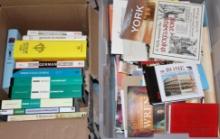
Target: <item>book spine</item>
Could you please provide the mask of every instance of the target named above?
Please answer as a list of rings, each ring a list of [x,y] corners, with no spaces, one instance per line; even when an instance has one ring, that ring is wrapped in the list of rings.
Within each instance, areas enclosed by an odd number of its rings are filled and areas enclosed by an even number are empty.
[[[65,98],[63,99],[32,99],[16,100],[2,100],[1,104],[1,108],[2,110],[11,109],[19,109],[36,108],[53,107],[69,107],[74,106],[74,99],[70,98]]]
[[[5,56],[4,69],[3,79],[2,88],[6,90],[9,88],[10,84],[10,80],[12,76],[13,72],[14,65],[15,61],[14,63],[13,52],[15,39],[16,40],[20,38],[20,35],[17,29],[9,29],[8,32],[7,43]]]
[[[7,116],[7,120],[8,122],[13,121],[24,121],[39,120],[55,119],[71,118],[81,118],[86,116],[87,114],[87,112],[76,112],[72,113],[65,113],[49,114],[44,114],[28,115],[15,115]]]
[[[41,35],[35,36],[28,36],[26,35],[21,38],[24,40],[86,40],[87,38],[88,37],[84,35],[82,36],[77,36],[79,35],[74,36],[70,36],[58,35],[45,35],[39,36]]]
[[[23,77],[21,78],[26,77],[43,77],[54,76],[58,77],[63,76],[61,77],[70,76],[82,76],[82,69],[80,68],[62,68],[58,69],[54,68],[47,68],[45,69],[27,69],[15,70],[13,74],[13,76],[14,78]]]
[[[81,76],[77,76],[75,77],[27,77],[21,78],[23,77],[16,78],[12,78],[11,82],[11,86],[31,86],[36,82],[40,82],[44,83],[45,80],[41,80],[47,78],[48,80],[48,84],[49,82],[50,86],[56,86],[60,85],[58,86],[65,85],[78,85],[83,84],[83,77]]]
[[[33,86],[14,86],[12,87],[11,96],[12,99],[34,99],[51,98],[78,98],[82,97],[82,85],[68,85],[64,86],[60,85],[54,86],[50,86],[50,84],[46,83],[46,80],[44,84],[43,82],[41,83],[37,82],[33,84],[31,85]]]
[[[28,36],[47,35],[49,36],[50,34],[50,36],[53,35],[70,36],[81,36],[82,34],[82,32],[78,31],[52,31],[40,30],[42,31],[38,30],[28,30],[27,33]]]
[[[14,53],[14,59],[17,61],[43,61],[70,60],[84,60],[86,59],[87,51],[87,41],[85,40],[74,40],[66,41],[50,40],[46,41],[46,40],[20,40],[15,42]]]
[[[32,62],[16,62],[15,67],[15,69],[26,69],[41,68],[81,68],[85,67],[85,61],[34,61]]]

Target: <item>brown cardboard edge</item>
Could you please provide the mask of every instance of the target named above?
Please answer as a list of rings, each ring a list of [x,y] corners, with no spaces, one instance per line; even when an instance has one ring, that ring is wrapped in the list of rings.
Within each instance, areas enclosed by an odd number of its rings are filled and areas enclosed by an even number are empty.
[[[22,6],[27,5],[25,6],[30,5],[38,5],[51,4],[49,5],[56,4],[85,4],[89,1],[87,0],[0,0],[0,4],[2,7],[13,6]]]
[[[87,126],[87,118],[73,118],[71,119],[66,119],[46,120],[35,121],[15,122],[1,122],[0,125],[0,137],[6,139],[62,139],[60,138],[67,139],[87,139],[88,137],[89,132]]]

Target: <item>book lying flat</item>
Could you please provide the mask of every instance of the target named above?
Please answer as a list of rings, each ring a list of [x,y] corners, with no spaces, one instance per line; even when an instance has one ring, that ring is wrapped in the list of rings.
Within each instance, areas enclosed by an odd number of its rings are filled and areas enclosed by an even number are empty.
[[[204,93],[202,89],[202,86],[200,77],[196,64],[190,63],[182,63],[178,64],[174,64],[162,65],[155,66],[155,70],[161,98],[163,102],[172,101],[185,100],[187,99],[200,98],[204,97]]]
[[[62,99],[58,98],[60,99],[23,99],[7,100],[2,100],[1,103],[1,108],[2,110],[11,109],[21,109],[36,108],[53,107],[69,107],[74,106],[75,102],[76,101],[72,98],[66,98]]]
[[[201,57],[201,47],[202,43],[201,38],[202,38],[203,16],[203,4],[193,3],[174,2],[166,1],[158,1],[156,8],[155,19],[154,26],[155,26],[154,30],[153,37],[150,49],[150,57],[155,58],[174,61],[183,62],[189,62],[200,63]]]
[[[217,137],[218,135],[218,117],[219,119],[218,110],[218,104],[201,104],[179,103],[173,104],[171,104],[169,108],[170,112],[170,128],[170,133],[188,133],[190,137]]]
[[[65,41],[49,40],[51,41],[39,40],[18,40],[20,41],[15,41],[14,55],[14,59],[17,61],[46,61],[65,60],[85,60],[87,56],[87,41],[85,40]]]
[[[87,116],[87,112],[75,112],[71,113],[64,113],[48,114],[42,114],[26,115],[11,115],[3,117],[6,121],[10,122],[15,121],[26,121],[41,120],[57,119],[70,118],[80,118],[85,117]]]

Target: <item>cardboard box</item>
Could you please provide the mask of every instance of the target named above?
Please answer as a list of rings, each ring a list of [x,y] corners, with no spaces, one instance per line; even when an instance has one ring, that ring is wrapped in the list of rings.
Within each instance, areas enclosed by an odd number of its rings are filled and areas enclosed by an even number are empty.
[[[16,28],[20,30],[22,35],[24,35],[28,29],[41,30],[45,30],[82,31],[86,35],[92,36],[95,38],[89,38],[90,43],[94,45],[91,46],[97,46],[98,36],[97,28],[98,26],[98,15],[97,13],[93,14],[95,10],[91,8],[88,4],[87,0],[9,0],[11,1],[0,0],[0,79],[0,86],[2,86],[2,82],[5,51],[6,46],[7,30],[10,28]],[[87,118],[82,119],[74,119],[52,120],[33,121],[27,122],[14,122],[8,123],[4,122],[0,123],[0,138],[9,139],[62,139],[87,139],[89,134],[87,126]],[[93,56],[97,54],[98,49],[90,49],[89,52],[91,51],[89,59],[96,61],[94,66],[93,61],[90,60],[90,66],[94,68],[90,71],[96,74],[98,73],[97,70],[98,58]],[[7,98],[7,95],[1,87],[0,89],[0,99],[4,99]],[[89,25],[90,21],[92,23],[97,23],[97,24],[93,25]],[[93,29],[89,29],[90,26]],[[92,18],[88,16],[93,16]]]

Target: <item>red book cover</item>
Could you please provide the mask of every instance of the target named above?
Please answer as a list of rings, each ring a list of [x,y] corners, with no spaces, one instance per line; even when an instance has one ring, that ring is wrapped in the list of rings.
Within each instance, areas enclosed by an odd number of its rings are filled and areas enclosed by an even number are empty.
[[[201,104],[179,103],[175,103],[170,105],[170,132],[173,133],[188,133],[190,137],[217,137],[218,135],[218,105],[216,104]]]

